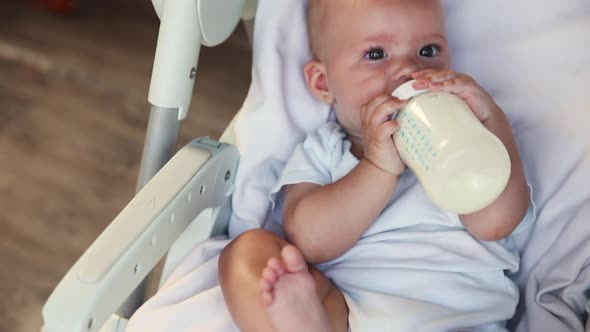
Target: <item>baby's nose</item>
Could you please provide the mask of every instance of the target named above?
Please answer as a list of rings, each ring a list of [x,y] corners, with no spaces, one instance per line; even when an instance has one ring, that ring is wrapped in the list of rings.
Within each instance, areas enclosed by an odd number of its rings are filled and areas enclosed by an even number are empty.
[[[404,83],[410,80],[412,76],[412,74],[422,69],[419,63],[415,57],[406,57],[400,59],[398,64],[395,69],[393,75],[393,80],[399,82]]]
[[[398,78],[396,81],[400,82],[400,84],[406,83],[406,82],[411,80],[412,79],[411,74],[409,75],[404,75]]]

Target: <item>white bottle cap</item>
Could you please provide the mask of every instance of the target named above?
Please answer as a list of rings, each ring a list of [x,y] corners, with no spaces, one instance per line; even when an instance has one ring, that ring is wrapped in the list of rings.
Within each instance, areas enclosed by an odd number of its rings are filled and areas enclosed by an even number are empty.
[[[429,89],[424,89],[420,90],[414,89],[412,85],[415,81],[416,80],[411,80],[399,86],[392,94],[392,96],[397,98],[401,100],[407,100],[418,95],[426,93],[430,91]]]

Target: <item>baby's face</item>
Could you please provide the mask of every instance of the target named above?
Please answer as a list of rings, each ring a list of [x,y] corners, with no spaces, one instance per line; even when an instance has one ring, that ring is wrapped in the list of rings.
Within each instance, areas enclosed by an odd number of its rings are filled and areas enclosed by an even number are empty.
[[[323,29],[317,40],[321,48],[319,61],[325,65],[328,90],[334,100],[334,105],[340,123],[348,133],[353,142],[361,144],[360,111],[362,106],[380,94],[390,94],[401,84],[411,79],[411,74],[422,69],[447,69],[450,64],[450,55],[445,36],[444,15],[442,6],[438,0],[319,0],[326,1],[326,15]]]

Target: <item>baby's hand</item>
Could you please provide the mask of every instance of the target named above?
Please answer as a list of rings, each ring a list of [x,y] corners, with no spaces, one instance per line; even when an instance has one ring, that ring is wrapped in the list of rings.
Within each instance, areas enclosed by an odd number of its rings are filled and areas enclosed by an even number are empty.
[[[361,123],[363,139],[364,153],[364,158],[379,168],[395,176],[399,176],[403,171],[405,167],[398,154],[397,150],[393,141],[392,136],[400,127],[399,122],[390,119],[393,114],[398,111],[406,105],[406,101],[402,101],[389,95],[380,95],[361,108]]]
[[[415,73],[411,76],[417,81],[412,85],[416,89],[423,89],[427,88],[433,91],[442,91],[452,93],[463,99],[468,105],[476,116],[483,124],[491,115],[503,112],[495,102],[491,96],[469,76],[464,74],[451,71],[423,70]]]

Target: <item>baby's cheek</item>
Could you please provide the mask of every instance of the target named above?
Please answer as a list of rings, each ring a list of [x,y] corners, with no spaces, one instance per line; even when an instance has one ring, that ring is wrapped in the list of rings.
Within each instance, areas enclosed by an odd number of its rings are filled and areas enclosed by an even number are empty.
[[[451,70],[450,65],[450,60],[448,56],[440,56],[442,57],[430,58],[422,58],[423,63],[420,64],[421,70],[429,70],[444,71]]]
[[[374,73],[356,71],[346,77],[342,77],[334,86],[335,97],[338,105],[343,108],[347,109],[347,113],[354,112],[359,112],[363,106],[369,103],[379,95],[387,94],[391,94],[393,90],[389,91],[390,87],[389,81],[382,72],[372,72]]]
[[[388,92],[386,91],[394,79],[390,76],[386,67],[382,66],[373,66],[367,68],[364,70],[355,72],[354,79],[354,85],[358,92],[358,94],[368,102],[377,96]]]
[[[449,51],[448,50],[444,52],[440,56],[436,58],[433,69],[442,70],[450,70],[451,64],[451,55]]]
[[[345,109],[347,113],[359,113],[364,104],[368,103],[369,100],[366,98],[367,92],[359,86],[360,87],[351,87],[348,89],[342,91],[335,97],[337,105],[341,108]]]
[[[362,91],[359,92],[358,97],[360,103],[365,104],[369,103],[379,96],[386,95],[391,95],[396,88],[392,82],[388,80],[383,80],[379,81],[375,81],[369,82],[363,87]]]

